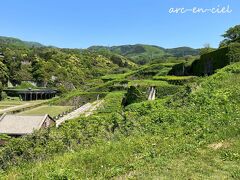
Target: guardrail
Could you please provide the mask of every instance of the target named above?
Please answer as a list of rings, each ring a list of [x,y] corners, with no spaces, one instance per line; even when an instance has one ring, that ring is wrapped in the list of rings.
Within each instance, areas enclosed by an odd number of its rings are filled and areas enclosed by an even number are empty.
[[[53,117],[54,120],[58,120],[58,119],[63,117],[68,114],[76,110],[82,106],[83,105],[77,105],[79,106],[75,106],[67,111],[65,111],[61,113],[56,116]]]

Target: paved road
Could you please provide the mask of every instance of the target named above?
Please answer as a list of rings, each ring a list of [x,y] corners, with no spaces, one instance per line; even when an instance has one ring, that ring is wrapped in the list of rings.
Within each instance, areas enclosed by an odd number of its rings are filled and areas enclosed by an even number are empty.
[[[70,113],[56,121],[56,125],[57,127],[62,123],[68,120],[76,118],[80,116],[81,115],[83,115],[88,116],[92,114],[94,110],[95,110],[101,105],[103,101],[96,101],[92,103],[88,103],[84,105]]]

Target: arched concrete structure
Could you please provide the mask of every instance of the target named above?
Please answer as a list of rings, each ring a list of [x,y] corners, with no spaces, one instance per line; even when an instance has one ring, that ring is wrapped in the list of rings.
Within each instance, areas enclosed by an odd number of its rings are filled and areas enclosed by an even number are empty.
[[[56,96],[57,92],[56,90],[46,89],[32,89],[26,90],[28,89],[23,90],[13,89],[5,89],[4,91],[6,92],[8,96],[16,97],[20,97],[23,101],[42,100],[46,99],[50,99]]]

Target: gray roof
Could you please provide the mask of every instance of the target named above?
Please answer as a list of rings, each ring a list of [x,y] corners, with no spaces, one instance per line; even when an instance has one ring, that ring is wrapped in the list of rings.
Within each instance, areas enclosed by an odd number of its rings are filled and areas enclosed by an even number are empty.
[[[39,130],[46,119],[46,118],[50,116],[46,115],[38,116],[29,116],[13,115],[9,115],[5,114],[1,117],[0,118],[0,134],[17,135],[31,134],[35,130]]]

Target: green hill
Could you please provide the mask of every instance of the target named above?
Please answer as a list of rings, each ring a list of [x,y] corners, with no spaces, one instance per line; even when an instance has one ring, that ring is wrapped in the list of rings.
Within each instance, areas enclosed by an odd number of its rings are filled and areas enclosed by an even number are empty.
[[[154,101],[148,101],[132,104],[126,107],[121,106],[124,92],[111,92],[104,99],[104,103],[93,116],[77,118],[64,124],[59,128],[54,128],[37,132],[32,135],[10,140],[6,146],[1,148],[0,155],[0,178],[9,179],[16,177],[23,179],[29,178],[40,179],[126,179],[150,179],[154,177],[158,179],[239,179],[240,147],[239,139],[240,99],[240,63],[235,63],[220,70],[212,76],[203,78],[198,82],[188,85],[187,89],[178,94]]]
[[[110,50],[103,48],[99,47],[99,48],[96,47],[95,49],[94,47],[92,48],[87,49],[92,52],[98,53],[104,56],[109,58],[113,63],[117,64],[121,67],[130,67],[132,68],[137,67],[137,64],[136,64],[132,61],[126,56],[122,55],[119,53],[110,51]]]
[[[199,50],[187,47],[181,47],[169,49],[167,49],[157,46],[151,45],[137,44],[135,45],[130,45],[114,46],[110,47],[102,46],[93,46],[88,48],[88,50],[97,52],[101,54],[103,53],[108,56],[108,58],[112,59],[113,63],[115,62],[114,61],[123,66],[128,66],[128,65],[133,67],[136,66],[134,63],[140,64],[144,64],[148,63],[152,61],[160,60],[164,60],[166,57],[170,57],[172,56],[177,58],[182,57],[189,56],[187,55],[195,56],[199,54]],[[15,38],[10,37],[6,37],[0,36],[0,45],[22,47],[29,48],[33,47],[38,48],[44,47],[45,46],[37,42],[33,42],[25,41]],[[51,48],[55,48],[57,47],[53,47]]]
[[[176,57],[183,57],[189,55],[195,56],[199,55],[200,50],[199,49],[195,49],[188,47],[179,47],[177,48],[165,49],[165,53],[166,52]]]
[[[117,54],[112,53],[90,52],[89,50],[71,49],[61,49],[59,48],[42,46],[37,43],[27,42],[14,38],[0,37],[0,82],[2,88],[2,85],[6,87],[8,80],[14,85],[19,85],[23,81],[33,81],[42,86],[46,86],[52,88],[57,88],[62,91],[82,88],[84,89],[88,80],[102,76],[111,73],[122,73],[138,66],[127,58]]]
[[[100,46],[93,46],[88,48],[89,50],[94,51],[100,51],[107,50],[115,53],[120,54],[129,58],[134,62],[138,64],[145,64],[152,61],[160,59],[164,59],[164,57],[172,56],[177,57],[183,57],[188,55],[195,56],[199,54],[199,50],[187,47],[182,47],[170,49],[165,49],[161,47],[151,45],[135,44],[137,45],[132,45],[114,46],[110,47]]]
[[[19,46],[34,47],[42,47],[45,46],[37,42],[25,41],[20,40],[20,39],[9,37],[0,36],[0,44],[11,45]]]

